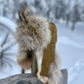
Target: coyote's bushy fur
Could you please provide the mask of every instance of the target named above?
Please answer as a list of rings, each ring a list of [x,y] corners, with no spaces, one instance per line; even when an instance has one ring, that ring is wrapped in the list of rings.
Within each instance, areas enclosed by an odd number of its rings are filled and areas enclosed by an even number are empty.
[[[51,41],[52,35],[51,37],[51,32],[49,28],[49,24],[46,20],[38,18],[38,17],[33,15],[29,13],[27,9],[24,8],[19,11],[19,16],[18,25],[17,27],[15,36],[19,44],[18,52],[17,57],[17,61],[21,66],[24,70],[26,70],[30,68],[31,68],[31,64],[32,54],[35,56],[36,56],[38,67],[38,71],[37,76],[41,75],[40,74],[41,69],[41,65],[43,56],[43,51]],[[60,79],[61,75],[61,73],[59,69],[59,63],[57,58],[54,59],[56,60],[52,63],[50,71],[49,84],[59,84],[55,82],[58,82],[56,81]],[[39,61],[40,59],[40,63]]]

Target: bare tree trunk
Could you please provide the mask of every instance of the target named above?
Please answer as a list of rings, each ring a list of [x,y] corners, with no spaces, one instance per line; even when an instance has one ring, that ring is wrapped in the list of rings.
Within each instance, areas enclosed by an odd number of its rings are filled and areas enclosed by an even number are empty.
[[[75,28],[75,23],[77,22],[73,21],[72,26],[72,32]]]
[[[66,17],[66,25],[70,24],[69,23],[69,14],[67,14]]]
[[[79,17],[78,6],[77,2],[74,6],[73,15],[72,28],[73,31],[75,29],[75,25]]]

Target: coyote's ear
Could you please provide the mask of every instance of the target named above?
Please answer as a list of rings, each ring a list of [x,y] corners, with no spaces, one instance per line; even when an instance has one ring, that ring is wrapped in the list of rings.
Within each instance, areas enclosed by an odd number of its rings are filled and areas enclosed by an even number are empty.
[[[27,21],[28,11],[26,7],[22,7],[24,8],[20,8],[22,9],[18,11],[19,20],[26,22]]]
[[[19,19],[20,21],[24,21],[24,19],[22,15],[22,10],[19,10],[18,13]]]

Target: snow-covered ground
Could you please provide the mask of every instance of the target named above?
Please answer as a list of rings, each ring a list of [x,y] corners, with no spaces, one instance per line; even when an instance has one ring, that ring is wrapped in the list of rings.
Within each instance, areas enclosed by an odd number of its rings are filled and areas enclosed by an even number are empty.
[[[82,84],[83,82],[84,77],[83,79],[84,71],[84,23],[80,23],[80,22],[76,24],[76,27],[74,31],[71,30],[71,24],[68,26],[67,26],[63,23],[56,23],[57,28],[58,38],[56,50],[58,51],[61,58],[61,68],[67,68],[69,76],[68,74],[68,84]]]
[[[3,53],[4,54],[2,58],[0,58],[0,79],[7,77],[11,75],[13,75],[17,74],[21,72],[21,69],[19,65],[17,64],[16,59],[17,49],[17,45],[15,45]],[[15,24],[11,21],[8,19],[4,17],[0,17],[0,52],[4,49],[5,49],[12,44],[15,40],[15,39],[12,32],[15,32],[16,28],[15,30],[16,25],[17,24]],[[7,28],[12,30],[10,34],[9,32],[9,34],[6,44],[2,45],[4,46],[2,48],[1,45],[4,40],[6,36],[7,31],[8,32],[6,28],[7,26]],[[11,55],[12,54],[14,55]]]
[[[80,22],[76,24],[76,27],[74,31],[71,30],[71,24],[70,22],[69,26],[65,25],[65,23],[56,23],[57,29],[58,41],[57,39],[56,49],[58,52],[61,58],[61,68],[64,69],[62,68],[67,68],[69,74],[68,77],[68,84],[81,84],[81,83],[83,84],[84,66],[84,23]],[[0,59],[0,79],[7,77],[11,75],[12,75],[16,74],[21,73],[21,68],[16,62],[16,55],[13,56],[12,54],[12,56],[8,57],[10,56],[6,56],[2,59]],[[8,51],[6,52],[12,51],[10,52],[17,53],[17,45],[16,45],[13,47]],[[1,37],[4,35],[4,30],[0,28],[0,39],[1,41]],[[6,24],[8,23],[9,24],[13,24],[8,22],[10,22],[11,21],[7,21]],[[12,41],[15,38],[11,38]],[[8,61],[7,58],[10,58]],[[4,23],[4,22],[5,21],[1,22]],[[3,35],[1,35],[2,33]],[[5,62],[2,62],[3,61]]]

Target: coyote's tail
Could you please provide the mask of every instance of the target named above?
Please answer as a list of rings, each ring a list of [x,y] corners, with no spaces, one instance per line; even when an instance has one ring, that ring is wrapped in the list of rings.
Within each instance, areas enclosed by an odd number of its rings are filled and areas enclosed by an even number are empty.
[[[62,74],[60,70],[60,59],[57,53],[56,53],[54,62],[51,64],[50,70],[50,74],[48,82],[48,84],[58,84],[59,82],[62,78]]]

